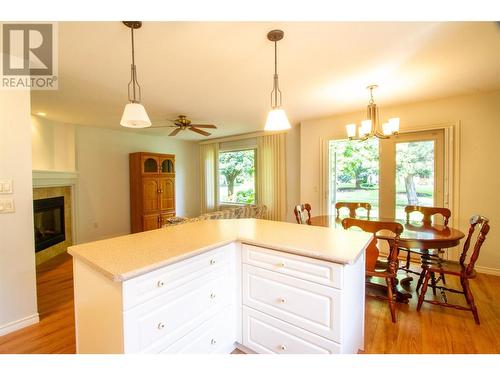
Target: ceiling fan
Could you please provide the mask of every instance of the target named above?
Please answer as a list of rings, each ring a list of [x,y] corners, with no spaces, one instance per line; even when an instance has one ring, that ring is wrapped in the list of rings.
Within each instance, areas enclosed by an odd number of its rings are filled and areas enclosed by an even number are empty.
[[[212,134],[199,128],[206,128],[217,129],[216,125],[208,124],[192,124],[192,121],[184,115],[179,115],[177,119],[173,120],[168,120],[174,123],[174,125],[160,126],[155,126],[152,128],[171,127],[176,128],[168,136],[174,136],[178,134],[182,130],[189,130],[196,133],[206,136],[210,136]]]

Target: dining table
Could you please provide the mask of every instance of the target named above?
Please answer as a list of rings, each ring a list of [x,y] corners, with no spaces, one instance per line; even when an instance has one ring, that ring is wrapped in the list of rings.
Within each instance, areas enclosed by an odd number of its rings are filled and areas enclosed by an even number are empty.
[[[398,243],[401,248],[428,250],[433,249],[446,249],[454,247],[458,245],[465,234],[458,229],[437,223],[425,224],[420,221],[416,221],[394,218],[364,217],[357,217],[358,219],[400,223],[404,227]],[[334,215],[322,215],[310,217],[310,225],[337,228],[342,228],[342,220],[346,217]],[[409,283],[413,279],[405,275],[401,275],[404,277],[398,277],[398,285],[396,299],[398,302],[407,303],[412,294],[409,291],[400,287],[401,284]],[[377,239],[392,241],[394,236],[389,232],[385,231],[381,231],[376,234]]]

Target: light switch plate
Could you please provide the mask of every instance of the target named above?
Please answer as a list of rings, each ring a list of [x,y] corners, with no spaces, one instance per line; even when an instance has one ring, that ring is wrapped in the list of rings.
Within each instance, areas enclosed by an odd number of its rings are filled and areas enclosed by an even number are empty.
[[[4,198],[0,199],[0,213],[12,213],[15,211],[14,204],[14,200],[13,198],[9,198],[5,199]]]
[[[0,194],[12,194],[13,192],[13,180],[11,179],[0,179]]]

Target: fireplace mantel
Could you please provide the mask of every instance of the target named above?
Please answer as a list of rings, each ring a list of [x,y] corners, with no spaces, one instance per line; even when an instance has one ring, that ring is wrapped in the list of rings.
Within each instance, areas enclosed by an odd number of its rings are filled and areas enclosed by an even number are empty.
[[[41,187],[62,186],[71,186],[76,184],[79,176],[78,172],[74,171],[63,171],[41,170],[32,170],[33,188]]]

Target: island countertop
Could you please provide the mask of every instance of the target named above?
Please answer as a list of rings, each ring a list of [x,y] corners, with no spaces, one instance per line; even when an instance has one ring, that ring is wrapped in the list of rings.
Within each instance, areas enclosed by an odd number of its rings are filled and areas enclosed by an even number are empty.
[[[208,220],[191,222],[154,230],[71,246],[68,251],[72,256],[84,262],[114,281],[120,282],[202,253],[235,241],[265,247],[276,250],[341,264],[353,264],[372,238],[370,234],[361,232],[257,219],[225,219],[223,220]]]

